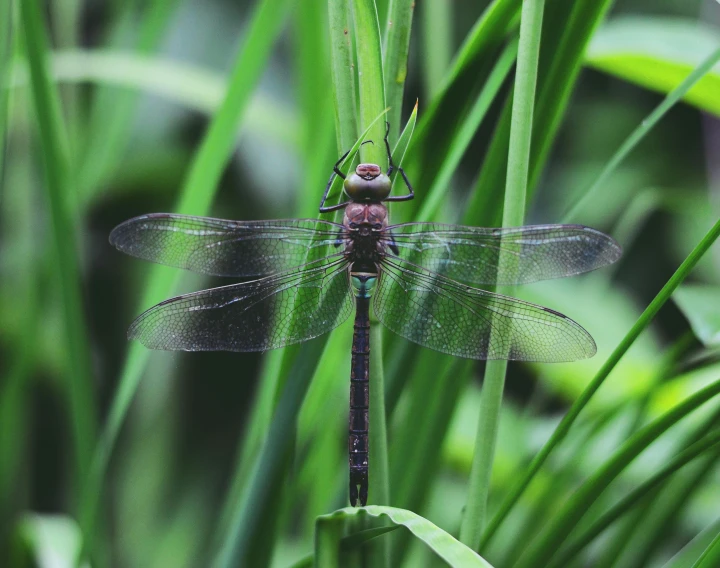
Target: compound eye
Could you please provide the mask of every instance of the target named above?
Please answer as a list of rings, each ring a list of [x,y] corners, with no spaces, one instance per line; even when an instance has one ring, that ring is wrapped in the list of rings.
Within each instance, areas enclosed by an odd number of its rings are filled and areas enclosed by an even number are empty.
[[[358,227],[357,223],[353,222],[350,222],[349,224],[349,228],[352,229],[357,229]]]
[[[382,224],[378,223],[377,223],[372,226],[372,227],[374,230],[378,230],[378,231],[382,229]]]

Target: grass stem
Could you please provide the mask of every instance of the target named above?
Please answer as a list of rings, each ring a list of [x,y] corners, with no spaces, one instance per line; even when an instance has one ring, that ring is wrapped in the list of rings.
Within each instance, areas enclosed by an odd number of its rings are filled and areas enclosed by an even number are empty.
[[[519,45],[510,133],[510,140],[503,215],[503,226],[521,226],[524,221],[526,195],[532,134],[533,114],[544,4],[544,0],[525,0],[522,7]],[[471,470],[467,504],[460,531],[460,540],[474,550],[479,548],[483,529],[486,522],[491,479],[507,365],[505,359],[487,362],[481,399],[480,415]],[[506,295],[512,292],[512,288],[502,287],[499,292]]]

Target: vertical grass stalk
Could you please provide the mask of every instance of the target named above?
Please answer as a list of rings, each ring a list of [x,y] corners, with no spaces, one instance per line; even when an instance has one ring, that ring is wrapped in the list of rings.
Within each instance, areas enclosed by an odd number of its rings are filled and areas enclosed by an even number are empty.
[[[76,456],[76,472],[80,487],[88,471],[96,434],[89,341],[86,332],[82,304],[80,264],[77,255],[74,221],[71,208],[71,186],[65,126],[60,108],[59,98],[47,71],[46,62],[49,51],[48,39],[37,0],[25,0],[19,4],[30,74],[32,91],[45,167],[47,198],[52,228],[54,267],[58,276],[63,315],[65,349],[67,354],[66,377]]]
[[[422,40],[421,44],[424,87],[424,94],[430,101],[438,93],[442,80],[450,65],[452,54],[453,39],[452,35],[453,3],[444,1],[424,2],[420,12],[420,20],[422,31]]]
[[[384,58],[385,101],[389,108],[387,120],[390,124],[389,138],[392,145],[397,139],[400,127],[404,88],[407,75],[407,66],[412,20],[415,4],[415,0],[391,0],[388,10],[388,14],[385,31]]]
[[[503,214],[503,226],[521,226],[524,220],[534,105],[544,0],[524,0],[521,15],[520,37],[511,124],[507,176]],[[503,360],[487,362],[482,392],[480,413],[471,473],[467,505],[461,527],[460,540],[474,550],[478,550],[487,515],[487,508],[507,362]],[[499,292],[506,295],[512,293],[512,288],[500,287]]]
[[[383,70],[382,51],[379,26],[375,4],[373,0],[353,0],[353,7],[357,55],[359,104],[359,120],[360,128],[365,129],[372,121],[386,109]],[[378,164],[384,169],[388,167],[386,152],[383,142],[385,134],[385,125],[383,121],[376,121],[367,136],[374,143],[362,145],[360,152],[362,161]]]
[[[357,116],[355,74],[353,63],[352,42],[350,32],[350,2],[346,1],[328,0],[328,14],[330,38],[331,71],[333,87],[333,97],[335,109],[335,120],[337,135],[337,148],[339,155],[347,151],[357,138],[358,133]]]

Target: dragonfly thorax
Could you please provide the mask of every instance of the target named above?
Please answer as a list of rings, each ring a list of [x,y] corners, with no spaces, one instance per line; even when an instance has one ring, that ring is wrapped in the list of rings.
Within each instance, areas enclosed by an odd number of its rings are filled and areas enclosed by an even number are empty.
[[[380,202],[389,196],[392,185],[390,178],[382,172],[381,168],[375,164],[359,164],[354,172],[346,178],[343,185],[346,193],[353,201],[363,202]]]
[[[374,272],[384,253],[384,242],[382,238],[383,232],[386,228],[388,223],[388,210],[383,204],[371,204],[351,203],[345,208],[344,223],[347,233],[345,255],[353,264],[353,271]]]

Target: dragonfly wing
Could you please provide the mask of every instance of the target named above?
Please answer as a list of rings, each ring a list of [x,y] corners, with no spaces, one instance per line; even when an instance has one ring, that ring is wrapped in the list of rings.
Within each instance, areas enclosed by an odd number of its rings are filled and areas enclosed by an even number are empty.
[[[351,294],[345,258],[316,261],[293,271],[253,281],[192,293],[167,300],[147,310],[132,323],[128,333],[129,339],[136,339],[150,349],[196,351],[265,351],[308,340],[328,332],[344,321],[353,312],[354,300]]]
[[[111,232],[110,242],[122,252],[150,261],[210,275],[243,277],[266,275],[286,270],[327,255],[326,246],[340,244],[342,225],[318,220],[237,221],[161,213],[138,216],[121,224]]]
[[[401,258],[452,279],[472,284],[499,285],[520,284],[584,273],[615,262],[621,255],[622,249],[611,237],[597,230],[580,225],[543,225],[493,229],[429,223],[409,223],[393,226],[388,229],[392,236],[387,242],[395,244]],[[500,263],[501,250],[507,259]]]
[[[388,328],[405,338],[426,347],[455,356],[474,359],[502,359],[551,362],[571,361],[591,357],[597,351],[593,339],[580,325],[563,315],[550,309],[467,286],[392,257],[386,257],[383,262],[377,289],[374,294],[374,310],[380,321]]]

